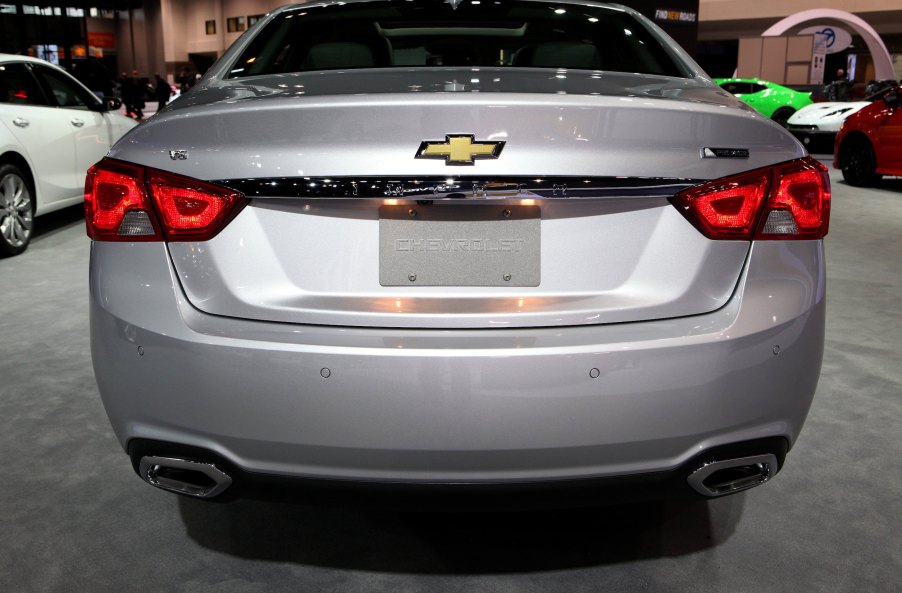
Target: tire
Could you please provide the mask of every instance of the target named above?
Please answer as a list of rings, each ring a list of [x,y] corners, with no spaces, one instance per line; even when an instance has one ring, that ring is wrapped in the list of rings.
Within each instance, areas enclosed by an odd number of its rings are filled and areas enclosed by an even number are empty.
[[[795,110],[790,108],[781,108],[772,114],[771,119],[780,125],[785,128],[787,124],[788,119],[795,113]]]
[[[1,164],[0,169],[0,257],[17,255],[25,251],[31,239],[35,206],[33,193],[27,177],[17,166],[10,164]]]
[[[850,185],[858,187],[870,186],[875,184],[882,177],[876,173],[876,160],[873,149],[869,141],[862,137],[856,136],[846,140],[840,147],[839,161],[844,180]]]

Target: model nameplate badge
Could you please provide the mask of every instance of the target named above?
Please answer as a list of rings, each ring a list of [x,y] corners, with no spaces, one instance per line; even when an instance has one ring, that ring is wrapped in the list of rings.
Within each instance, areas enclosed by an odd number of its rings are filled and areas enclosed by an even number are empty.
[[[701,153],[701,158],[739,158],[746,159],[750,157],[749,149],[743,148],[723,148],[703,147]]]
[[[445,160],[445,164],[451,166],[459,166],[474,165],[476,159],[497,159],[505,145],[505,141],[476,141],[473,134],[447,134],[444,141],[423,141],[414,158],[423,159],[440,159]]]
[[[188,156],[188,150],[170,150],[169,155],[172,160],[187,160]]]

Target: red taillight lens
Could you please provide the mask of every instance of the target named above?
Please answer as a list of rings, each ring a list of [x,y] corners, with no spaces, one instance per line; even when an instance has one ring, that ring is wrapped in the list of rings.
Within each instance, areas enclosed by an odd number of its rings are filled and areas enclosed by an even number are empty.
[[[210,239],[224,227],[246,202],[242,195],[229,189],[186,177],[105,158],[89,170],[86,181],[85,198],[87,233],[93,239],[99,241],[171,241],[188,240],[201,241]]]
[[[238,211],[238,206],[244,203],[243,195],[226,188],[185,177],[157,171],[150,171],[148,175],[148,184],[158,210],[167,240],[207,240],[217,233]]]
[[[139,166],[105,159],[91,167],[87,174],[84,199],[86,216],[87,233],[92,239],[109,241],[123,240],[136,241],[161,240],[162,236],[153,220],[152,208],[146,194],[144,182],[144,168]],[[128,219],[140,218],[146,223],[145,232],[129,232]]]
[[[762,205],[767,195],[770,184],[770,174],[766,171],[754,171],[750,173],[715,181],[680,192],[674,198],[674,202],[693,224],[706,236],[713,239],[749,239],[755,228]]]
[[[815,239],[824,237],[828,229],[830,201],[830,186],[826,166],[809,157],[717,180],[679,192],[672,198],[672,202],[688,220],[706,236],[712,239],[727,240],[774,239]]]
[[[816,239],[824,237],[828,233],[831,198],[831,193],[828,170],[823,164],[809,157],[774,167],[774,187],[755,239]]]

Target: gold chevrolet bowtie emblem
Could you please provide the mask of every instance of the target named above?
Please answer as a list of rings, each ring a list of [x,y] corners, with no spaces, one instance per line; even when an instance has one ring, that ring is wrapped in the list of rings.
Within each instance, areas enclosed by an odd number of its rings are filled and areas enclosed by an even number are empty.
[[[444,159],[447,165],[473,165],[476,159],[497,159],[505,145],[505,141],[475,141],[473,134],[447,134],[444,141],[423,141],[414,158],[435,159]]]

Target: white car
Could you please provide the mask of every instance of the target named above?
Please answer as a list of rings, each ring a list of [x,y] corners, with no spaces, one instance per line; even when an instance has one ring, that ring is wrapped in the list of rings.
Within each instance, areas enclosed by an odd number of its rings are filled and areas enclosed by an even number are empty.
[[[118,100],[102,101],[64,70],[45,61],[29,57],[0,54],[0,257],[19,254],[27,248],[33,229],[33,217],[81,202],[87,169],[102,158],[122,135],[137,124],[116,112]]]
[[[834,141],[845,119],[871,103],[867,100],[855,102],[820,102],[809,105],[798,110],[787,120],[787,129],[806,146],[810,152],[832,152]]]

